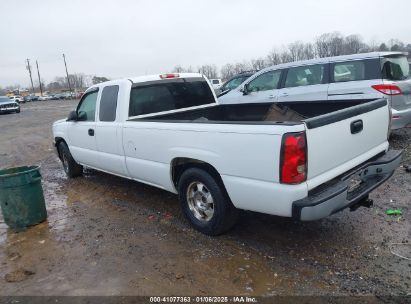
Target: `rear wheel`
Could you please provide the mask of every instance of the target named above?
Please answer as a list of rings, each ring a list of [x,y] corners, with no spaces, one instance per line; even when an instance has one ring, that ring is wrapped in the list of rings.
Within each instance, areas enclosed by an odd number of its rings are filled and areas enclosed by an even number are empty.
[[[179,197],[183,212],[185,216],[194,228],[203,233],[209,235],[218,235],[227,231],[233,227],[236,221],[238,215],[238,211],[232,204],[221,182],[216,180],[212,175],[203,169],[195,168],[189,168],[182,175],[179,182]]]
[[[83,171],[83,167],[77,163],[76,162],[73,158],[66,143],[64,142],[60,142],[58,146],[60,158],[65,172],[68,177],[72,178],[76,177],[81,176]]]

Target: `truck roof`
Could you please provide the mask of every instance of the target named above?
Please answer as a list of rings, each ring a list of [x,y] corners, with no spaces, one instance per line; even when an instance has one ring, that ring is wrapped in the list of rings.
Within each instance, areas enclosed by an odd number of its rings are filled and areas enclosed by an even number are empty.
[[[126,78],[122,78],[108,81],[99,83],[91,86],[85,91],[85,93],[96,88],[103,86],[118,84],[119,82],[130,81],[134,84],[139,83],[153,81],[159,81],[168,78],[195,78],[204,77],[202,74],[198,73],[166,73],[162,74],[156,74],[140,76]],[[166,77],[167,74],[170,77]]]

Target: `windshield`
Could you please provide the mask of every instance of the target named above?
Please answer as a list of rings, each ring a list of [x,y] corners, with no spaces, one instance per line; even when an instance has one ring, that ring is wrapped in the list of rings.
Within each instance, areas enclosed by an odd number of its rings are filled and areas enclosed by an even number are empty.
[[[10,102],[10,98],[4,97],[0,97],[0,102]]]
[[[393,80],[402,80],[406,79],[410,77],[409,73],[409,64],[407,60],[406,56],[393,56],[391,57],[386,57],[382,58],[382,76],[384,79]]]

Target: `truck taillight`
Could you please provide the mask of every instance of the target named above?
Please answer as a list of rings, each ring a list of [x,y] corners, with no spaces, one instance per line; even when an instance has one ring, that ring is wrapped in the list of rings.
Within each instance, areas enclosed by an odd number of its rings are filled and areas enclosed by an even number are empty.
[[[301,183],[305,181],[307,176],[307,151],[306,136],[305,132],[301,132],[297,133],[286,133],[283,137],[282,142],[280,164],[280,182],[286,184],[296,184]]]
[[[385,84],[382,84],[378,85],[373,85],[372,88],[386,95],[392,96],[397,95],[401,95],[402,93],[401,89],[398,86],[394,85]]]
[[[178,78],[179,76],[179,74],[173,73],[170,73],[166,74],[162,74],[158,76],[162,79],[167,79]]]

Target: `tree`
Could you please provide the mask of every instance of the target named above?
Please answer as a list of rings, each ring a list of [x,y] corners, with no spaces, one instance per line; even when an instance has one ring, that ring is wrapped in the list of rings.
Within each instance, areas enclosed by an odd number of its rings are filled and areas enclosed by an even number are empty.
[[[93,76],[92,81],[93,84],[96,84],[104,82],[109,81],[109,79],[105,77]]]
[[[388,51],[389,51],[389,49],[385,43],[381,43],[378,49],[378,50],[383,52]]]
[[[360,53],[361,49],[365,48],[364,47],[364,44],[361,37],[358,35],[350,35],[344,38],[343,47],[343,53],[346,54],[355,54]]]
[[[277,49],[273,48],[269,54],[267,56],[267,61],[269,64],[270,65],[276,65],[281,63],[281,57]]]
[[[266,67],[267,65],[266,61],[263,58],[259,57],[261,58],[253,59],[252,58],[251,63],[252,69],[257,71],[262,69]]]
[[[203,65],[199,67],[198,68],[198,72],[206,76],[207,78],[212,79],[218,78],[218,75],[217,66],[215,65],[208,64],[210,65]]]

